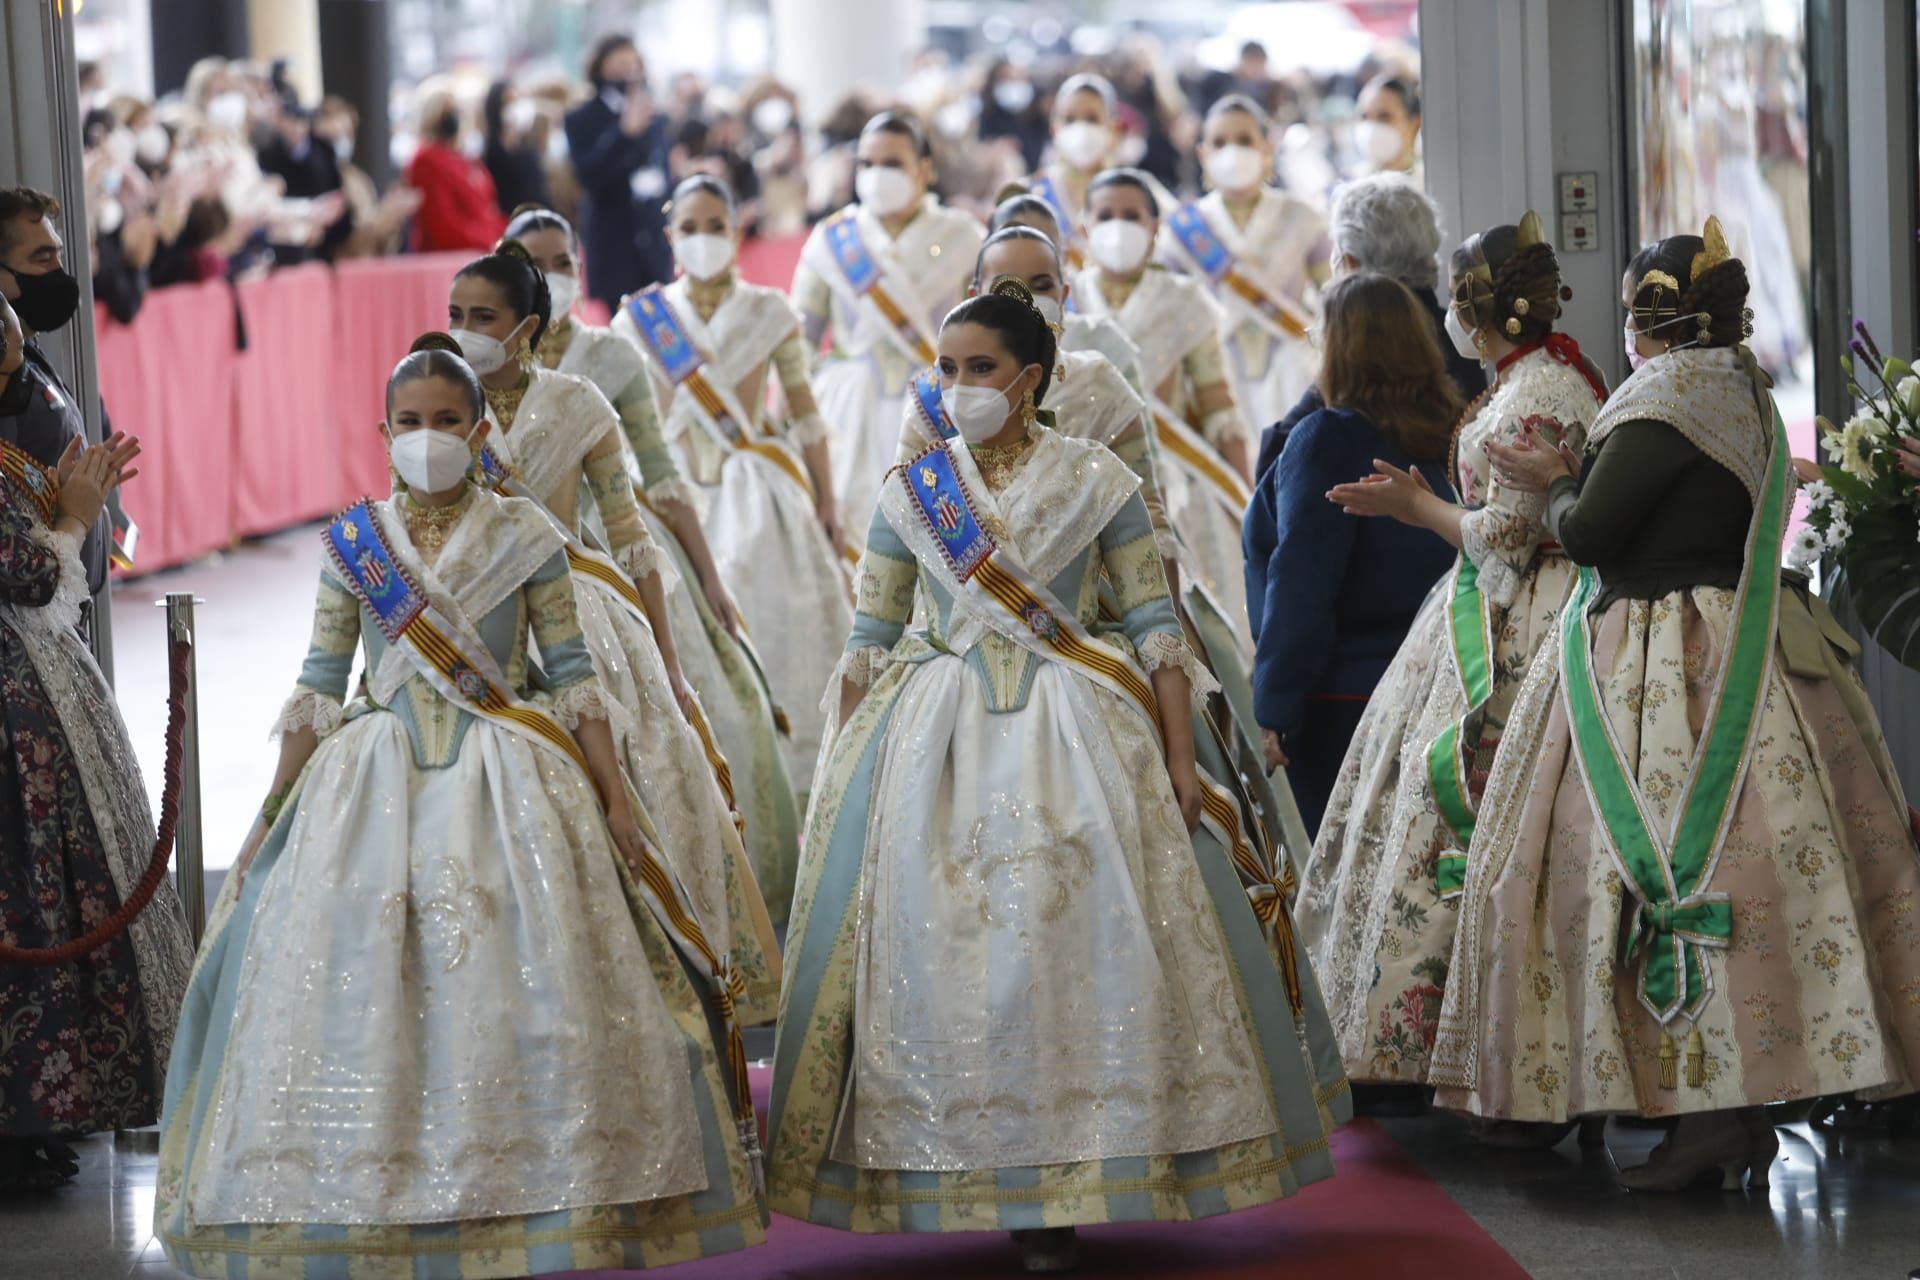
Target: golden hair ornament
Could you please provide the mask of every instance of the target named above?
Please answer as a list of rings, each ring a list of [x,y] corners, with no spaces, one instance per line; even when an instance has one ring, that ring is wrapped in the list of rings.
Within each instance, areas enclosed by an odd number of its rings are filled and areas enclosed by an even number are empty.
[[[1667,272],[1658,269],[1649,271],[1643,275],[1637,283],[1635,292],[1637,293],[1651,285],[1661,286],[1677,294],[1680,290],[1679,280]]]
[[[1732,255],[1724,235],[1723,228],[1717,216],[1709,216],[1703,229],[1702,236],[1705,248],[1693,257],[1690,267],[1690,274],[1697,283],[1705,273],[1731,259]]]
[[[1510,317],[1506,322],[1504,327],[1507,333],[1511,336],[1517,337],[1521,333],[1522,327],[1522,323],[1518,317]]]
[[[1518,246],[1524,248],[1532,245],[1547,243],[1542,221],[1537,213],[1530,209],[1525,214],[1518,225]]]
[[[1524,317],[1529,314],[1531,307],[1530,300],[1524,296],[1514,299],[1513,310],[1517,316]]]

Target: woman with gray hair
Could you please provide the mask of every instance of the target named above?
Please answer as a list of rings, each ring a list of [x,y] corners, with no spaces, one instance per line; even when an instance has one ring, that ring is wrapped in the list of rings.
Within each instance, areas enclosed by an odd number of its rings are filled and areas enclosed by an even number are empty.
[[[1459,355],[1445,334],[1445,312],[1435,294],[1438,279],[1437,256],[1441,241],[1438,205],[1404,174],[1383,173],[1356,180],[1337,191],[1330,214],[1331,266],[1335,278],[1358,271],[1375,271],[1405,283],[1428,313],[1450,377],[1464,402],[1473,400],[1486,386],[1484,372],[1477,363]],[[1255,476],[1264,476],[1280,452],[1293,425],[1324,406],[1317,388],[1310,387],[1290,412],[1265,430],[1255,468]],[[1256,486],[1256,502],[1248,508],[1246,528],[1251,533],[1257,520],[1271,533],[1273,513],[1261,507]]]

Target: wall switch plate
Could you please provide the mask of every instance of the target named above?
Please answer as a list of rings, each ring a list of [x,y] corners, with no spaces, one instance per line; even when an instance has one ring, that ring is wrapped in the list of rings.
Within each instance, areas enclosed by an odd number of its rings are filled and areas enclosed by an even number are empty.
[[[1560,193],[1559,198],[1559,210],[1562,214],[1597,212],[1597,175],[1592,172],[1559,174]]]
[[[1563,214],[1561,218],[1561,233],[1557,248],[1564,252],[1579,252],[1596,251],[1599,247],[1597,212]]]

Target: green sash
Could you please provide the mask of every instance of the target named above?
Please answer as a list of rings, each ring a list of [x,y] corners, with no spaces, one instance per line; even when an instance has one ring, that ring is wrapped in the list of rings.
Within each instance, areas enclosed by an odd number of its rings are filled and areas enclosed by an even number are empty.
[[[1600,584],[1592,569],[1582,569],[1564,616],[1561,648],[1563,684],[1576,755],[1601,831],[1636,900],[1623,959],[1628,964],[1643,950],[1646,958],[1638,984],[1639,1001],[1665,1025],[1678,1015],[1696,1019],[1713,989],[1701,948],[1728,948],[1733,925],[1729,895],[1706,891],[1741,791],[1775,653],[1781,545],[1793,493],[1787,438],[1776,406],[1771,457],[1749,532],[1746,569],[1739,587],[1724,656],[1705,724],[1671,832],[1658,832],[1608,719],[1592,661],[1591,623],[1585,613]]]
[[[1457,561],[1452,595],[1447,605],[1449,650],[1467,710],[1429,744],[1425,756],[1429,786],[1439,814],[1454,838],[1455,847],[1441,854],[1436,862],[1435,883],[1443,901],[1463,893],[1469,848],[1475,825],[1475,812],[1467,781],[1472,755],[1462,744],[1463,725],[1493,696],[1491,614],[1478,583],[1478,566],[1463,552]]]

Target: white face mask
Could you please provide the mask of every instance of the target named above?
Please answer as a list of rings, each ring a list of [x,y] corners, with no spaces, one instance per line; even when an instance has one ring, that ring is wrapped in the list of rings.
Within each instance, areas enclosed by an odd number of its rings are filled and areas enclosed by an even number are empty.
[[[709,234],[679,236],[671,245],[676,260],[689,276],[702,281],[713,279],[723,273],[731,264],[734,258],[734,244],[729,237]]]
[[[579,300],[581,284],[577,276],[548,272],[544,276],[549,290],[552,318],[556,323],[570,314]]]
[[[532,127],[538,118],[539,114],[538,104],[530,99],[516,99],[505,107],[502,118],[504,126],[517,132],[523,132]]]
[[[104,140],[104,148],[107,154],[115,164],[124,166],[133,162],[137,149],[136,139],[130,131],[124,128],[116,128],[108,132]]]
[[[1082,121],[1068,124],[1058,130],[1055,137],[1055,145],[1062,158],[1071,166],[1080,170],[1091,170],[1098,166],[1106,155],[1112,144],[1111,130],[1105,125]]]
[[[1405,150],[1405,140],[1400,131],[1392,125],[1376,121],[1360,121],[1355,128],[1355,136],[1364,154],[1375,164],[1386,165],[1397,162]]]
[[[1472,334],[1463,323],[1456,308],[1449,306],[1446,312],[1444,327],[1457,353],[1464,358],[1478,362],[1484,358],[1475,345]]]
[[[1207,175],[1215,187],[1225,192],[1238,192],[1252,188],[1260,182],[1266,167],[1265,159],[1257,149],[1240,145],[1233,145],[1220,148],[1211,153],[1206,162]]]
[[[783,132],[792,121],[792,106],[784,97],[769,97],[761,100],[752,111],[752,124],[763,135],[771,136]]]
[[[1035,296],[1033,301],[1036,308],[1049,325],[1058,326],[1063,323],[1063,303],[1060,298],[1049,296]]]
[[[914,202],[918,193],[914,182],[903,170],[882,166],[871,166],[858,171],[855,182],[855,191],[860,203],[879,216],[885,217],[901,212]]]
[[[165,162],[170,152],[171,146],[170,136],[165,128],[157,123],[149,123],[140,130],[137,139],[136,153],[139,160],[150,166],[157,166]]]
[[[473,455],[469,446],[472,430],[464,437],[428,428],[418,428],[390,439],[390,459],[395,470],[410,490],[422,493],[443,493],[459,484],[471,467]]]
[[[229,90],[214,96],[206,105],[205,114],[209,124],[220,129],[237,133],[245,129],[248,117],[248,106],[246,96],[238,91]]]
[[[1011,411],[1005,392],[991,387],[956,384],[942,393],[943,407],[960,435],[968,444],[978,444],[999,434]]]
[[[353,158],[355,146],[354,139],[350,137],[336,137],[331,144],[338,162],[342,166],[349,164]]]
[[[1127,274],[1138,268],[1145,260],[1152,244],[1152,237],[1145,225],[1116,218],[1096,224],[1089,233],[1089,247],[1096,262],[1107,271],[1116,274]]]
[[[507,349],[504,343],[490,336],[466,329],[454,329],[450,334],[460,346],[463,357],[476,373],[484,377],[501,369],[507,363]]]
[[[1002,109],[1011,113],[1024,112],[1034,99],[1034,89],[1031,81],[1023,79],[1009,79],[1000,81],[994,86],[993,95],[996,102]]]
[[[1638,334],[1630,321],[1623,329],[1625,356],[1631,370],[1636,372],[1646,364],[1650,358],[1638,349]]]

